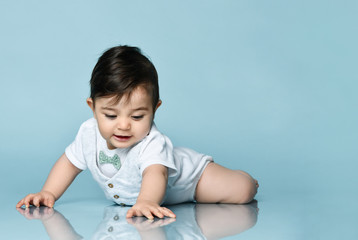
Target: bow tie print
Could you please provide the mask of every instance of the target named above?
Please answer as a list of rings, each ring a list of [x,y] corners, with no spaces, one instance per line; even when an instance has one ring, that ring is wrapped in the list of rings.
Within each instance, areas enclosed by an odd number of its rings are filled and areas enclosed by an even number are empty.
[[[103,151],[100,151],[99,156],[99,164],[112,164],[118,171],[121,167],[121,164],[119,156],[116,154],[112,157],[107,156]]]

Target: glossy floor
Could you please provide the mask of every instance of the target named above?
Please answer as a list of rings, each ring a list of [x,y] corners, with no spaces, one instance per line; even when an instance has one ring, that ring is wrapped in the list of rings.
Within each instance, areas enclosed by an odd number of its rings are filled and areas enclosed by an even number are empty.
[[[17,209],[18,213],[13,219],[12,223],[16,226],[21,226],[22,231],[14,231],[10,237],[20,239],[46,239],[46,237],[53,239],[166,239],[213,239],[222,238],[228,236],[235,236],[248,230],[254,227],[257,221],[258,211],[257,202],[245,205],[211,204],[197,204],[191,203],[169,206],[177,215],[176,219],[171,218],[157,219],[151,221],[143,217],[138,217],[126,219],[125,215],[129,207],[122,207],[117,205],[101,206],[101,203],[96,203],[92,202],[82,203],[79,202],[55,209],[44,207],[37,208],[33,207],[26,209],[21,208]],[[98,214],[98,209],[102,209],[102,214]],[[13,225],[12,229],[17,229]],[[66,213],[70,210],[71,214]]]
[[[358,235],[356,215],[355,199],[349,198],[339,202],[337,198],[322,195],[306,194],[305,196],[292,193],[279,197],[267,199],[258,197],[258,201],[245,205],[209,204],[197,204],[191,203],[169,206],[177,215],[176,219],[167,218],[150,221],[141,217],[126,219],[125,215],[129,207],[124,207],[113,205],[105,200],[75,200],[59,202],[53,210],[45,207],[38,208],[32,207],[28,209],[15,209],[13,203],[3,210],[1,239],[8,239],[276,239],[357,239]]]

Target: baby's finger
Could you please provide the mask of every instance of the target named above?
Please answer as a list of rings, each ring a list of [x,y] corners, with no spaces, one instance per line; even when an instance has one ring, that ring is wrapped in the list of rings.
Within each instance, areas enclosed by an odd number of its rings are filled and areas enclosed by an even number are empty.
[[[162,207],[162,212],[165,216],[173,218],[176,218],[176,215],[169,209],[165,207]]]
[[[27,195],[24,199],[24,204],[26,208],[28,208],[32,202],[33,196],[35,195],[32,194]]]
[[[43,205],[49,207],[48,205],[49,199],[47,198],[45,198],[42,202]]]
[[[136,216],[143,216],[141,213],[136,210],[135,211],[132,207],[131,209],[129,209],[127,213],[126,218],[130,218]]]
[[[41,199],[39,196],[35,196],[37,197],[34,197],[32,201],[34,206],[39,207],[40,207],[40,203]]]
[[[44,200],[44,205],[51,208],[54,206],[54,200],[53,200],[49,198],[48,198]]]
[[[126,218],[132,218],[133,216],[133,210],[131,209],[129,210],[128,211],[126,215]]]
[[[151,211],[146,209],[147,210],[143,210],[141,211],[142,215],[143,215],[147,218],[151,220],[155,219],[154,218],[154,216],[153,216]]]
[[[151,211],[156,217],[160,218],[164,218],[165,215],[164,214],[162,208],[157,209],[159,208],[155,208]]]
[[[21,200],[17,203],[16,208],[21,208],[24,204],[24,200],[23,199]]]

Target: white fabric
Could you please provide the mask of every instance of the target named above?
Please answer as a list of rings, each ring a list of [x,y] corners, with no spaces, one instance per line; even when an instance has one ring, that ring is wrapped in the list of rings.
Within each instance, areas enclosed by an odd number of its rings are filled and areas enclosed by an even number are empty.
[[[168,167],[168,183],[165,197],[163,203],[168,204],[172,204],[190,201],[194,201],[194,197],[196,185],[205,167],[213,159],[209,156],[197,153],[192,150],[184,148],[174,148],[169,138],[159,132],[154,124],[151,129],[150,134],[141,141],[130,148],[122,149],[109,150],[105,141],[100,134],[98,128],[96,120],[92,118],[82,124],[74,142],[66,148],[65,154],[72,163],[78,168],[84,170],[88,168],[91,171],[92,175],[104,191],[107,197],[120,204],[123,203],[129,205],[135,204],[141,186],[142,174],[146,167],[155,164],[160,164]],[[99,166],[98,161],[100,151],[111,157],[116,153],[120,158],[122,166],[118,171],[110,166]]]

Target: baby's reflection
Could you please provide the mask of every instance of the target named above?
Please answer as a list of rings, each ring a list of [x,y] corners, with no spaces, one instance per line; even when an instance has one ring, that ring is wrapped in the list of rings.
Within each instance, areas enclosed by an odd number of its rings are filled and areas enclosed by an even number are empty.
[[[252,227],[256,224],[258,212],[257,202],[255,201],[250,204],[241,205],[227,204],[201,204],[189,203],[170,206],[170,208],[176,215],[177,219],[169,218],[149,220],[144,217],[136,217],[127,219],[125,216],[129,208],[116,205],[105,207],[103,219],[98,226],[92,239],[139,239],[143,240],[148,239],[171,239],[175,238],[186,239],[219,239],[228,236],[236,235]],[[18,208],[19,212],[28,219],[40,219],[45,227],[48,234],[51,239],[81,239],[69,222],[62,214],[52,208],[42,207],[39,208],[31,207],[26,209]]]
[[[36,219],[41,220],[51,240],[61,239],[65,239],[72,240],[82,239],[82,236],[76,233],[76,232],[73,228],[68,220],[59,212],[52,208],[46,207],[32,207],[26,208],[17,208],[18,211],[25,217],[30,220]]]

